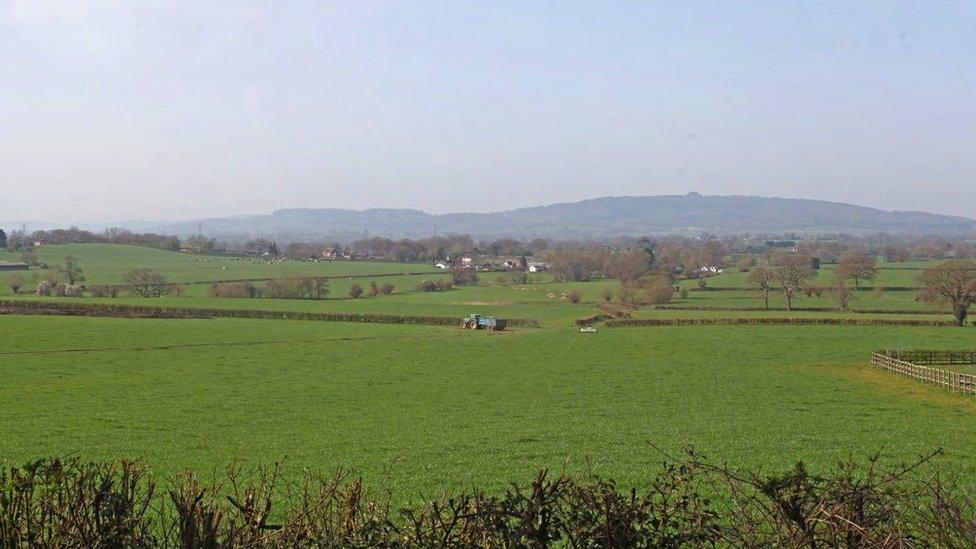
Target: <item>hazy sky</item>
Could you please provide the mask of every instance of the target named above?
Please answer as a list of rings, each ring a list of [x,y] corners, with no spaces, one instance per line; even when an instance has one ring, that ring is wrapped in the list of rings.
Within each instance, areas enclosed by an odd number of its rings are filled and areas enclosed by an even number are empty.
[[[813,2],[611,2],[311,1],[307,2],[0,0],[0,219],[70,220],[177,219],[269,211],[281,207],[412,207],[432,212],[497,210],[608,195],[686,193],[775,195],[829,199],[895,209],[918,209],[976,217],[976,2]]]

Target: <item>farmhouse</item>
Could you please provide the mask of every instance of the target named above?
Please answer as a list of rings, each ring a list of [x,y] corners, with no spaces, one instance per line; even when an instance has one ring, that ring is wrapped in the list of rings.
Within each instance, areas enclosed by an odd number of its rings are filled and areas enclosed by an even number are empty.
[[[528,266],[528,270],[533,273],[546,271],[550,268],[548,263],[544,263],[538,262],[540,263],[530,263]]]
[[[29,266],[25,263],[19,262],[8,262],[0,261],[0,271],[13,271],[28,270]]]

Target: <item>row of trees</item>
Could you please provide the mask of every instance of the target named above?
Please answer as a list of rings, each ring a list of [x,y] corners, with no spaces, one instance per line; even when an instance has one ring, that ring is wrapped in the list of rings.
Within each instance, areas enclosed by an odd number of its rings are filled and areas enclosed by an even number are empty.
[[[8,235],[0,230],[4,237],[0,239],[0,249],[6,249],[12,251],[30,251],[38,242],[48,245],[79,244],[92,243],[127,244],[176,251],[180,250],[180,239],[174,236],[146,233],[136,233],[125,229],[111,228],[99,233],[87,231],[73,227],[68,229],[40,230],[29,233],[24,231],[13,231]]]

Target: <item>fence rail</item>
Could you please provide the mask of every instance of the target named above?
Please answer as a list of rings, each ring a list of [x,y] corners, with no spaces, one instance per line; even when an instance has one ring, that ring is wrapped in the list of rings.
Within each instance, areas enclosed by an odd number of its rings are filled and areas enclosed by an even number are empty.
[[[911,357],[919,357],[923,359],[942,360],[947,362],[930,362],[930,364],[942,364],[969,365],[976,364],[976,352],[970,351],[879,351],[871,354],[871,362],[882,369],[905,376],[918,381],[944,387],[950,390],[976,396],[976,376],[926,366],[905,359]]]

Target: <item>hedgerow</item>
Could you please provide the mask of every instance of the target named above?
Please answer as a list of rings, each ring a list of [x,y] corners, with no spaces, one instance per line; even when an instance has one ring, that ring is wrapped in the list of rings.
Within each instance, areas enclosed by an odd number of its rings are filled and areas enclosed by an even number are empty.
[[[217,317],[296,320],[331,321],[456,326],[460,322],[460,317],[427,316],[345,312],[310,312],[243,309],[226,309],[154,306],[99,303],[75,303],[43,301],[0,300],[0,314],[37,314],[91,316],[110,316],[148,318],[212,318]],[[508,319],[508,325],[516,327],[538,327],[537,319],[517,319]]]
[[[921,319],[844,318],[652,318],[650,319],[612,319],[605,322],[607,328],[659,326],[708,325],[838,325],[861,326],[955,326],[954,322],[948,321]]]
[[[937,470],[931,461],[939,451],[902,466],[886,467],[875,458],[864,463],[844,462],[821,475],[801,464],[779,473],[741,471],[710,463],[690,450],[682,460],[670,458],[639,487],[622,487],[610,479],[552,474],[543,469],[529,483],[513,483],[506,491],[492,494],[478,489],[434,498],[401,508],[392,505],[382,488],[374,491],[346,470],[285,474],[281,464],[248,472],[231,466],[208,482],[191,470],[169,479],[156,478],[144,463],[135,461],[85,463],[76,458],[42,460],[0,471],[0,544],[4,547],[483,547],[648,547],[718,546],[751,547],[970,547],[976,544],[976,512],[971,504],[972,489]]]

